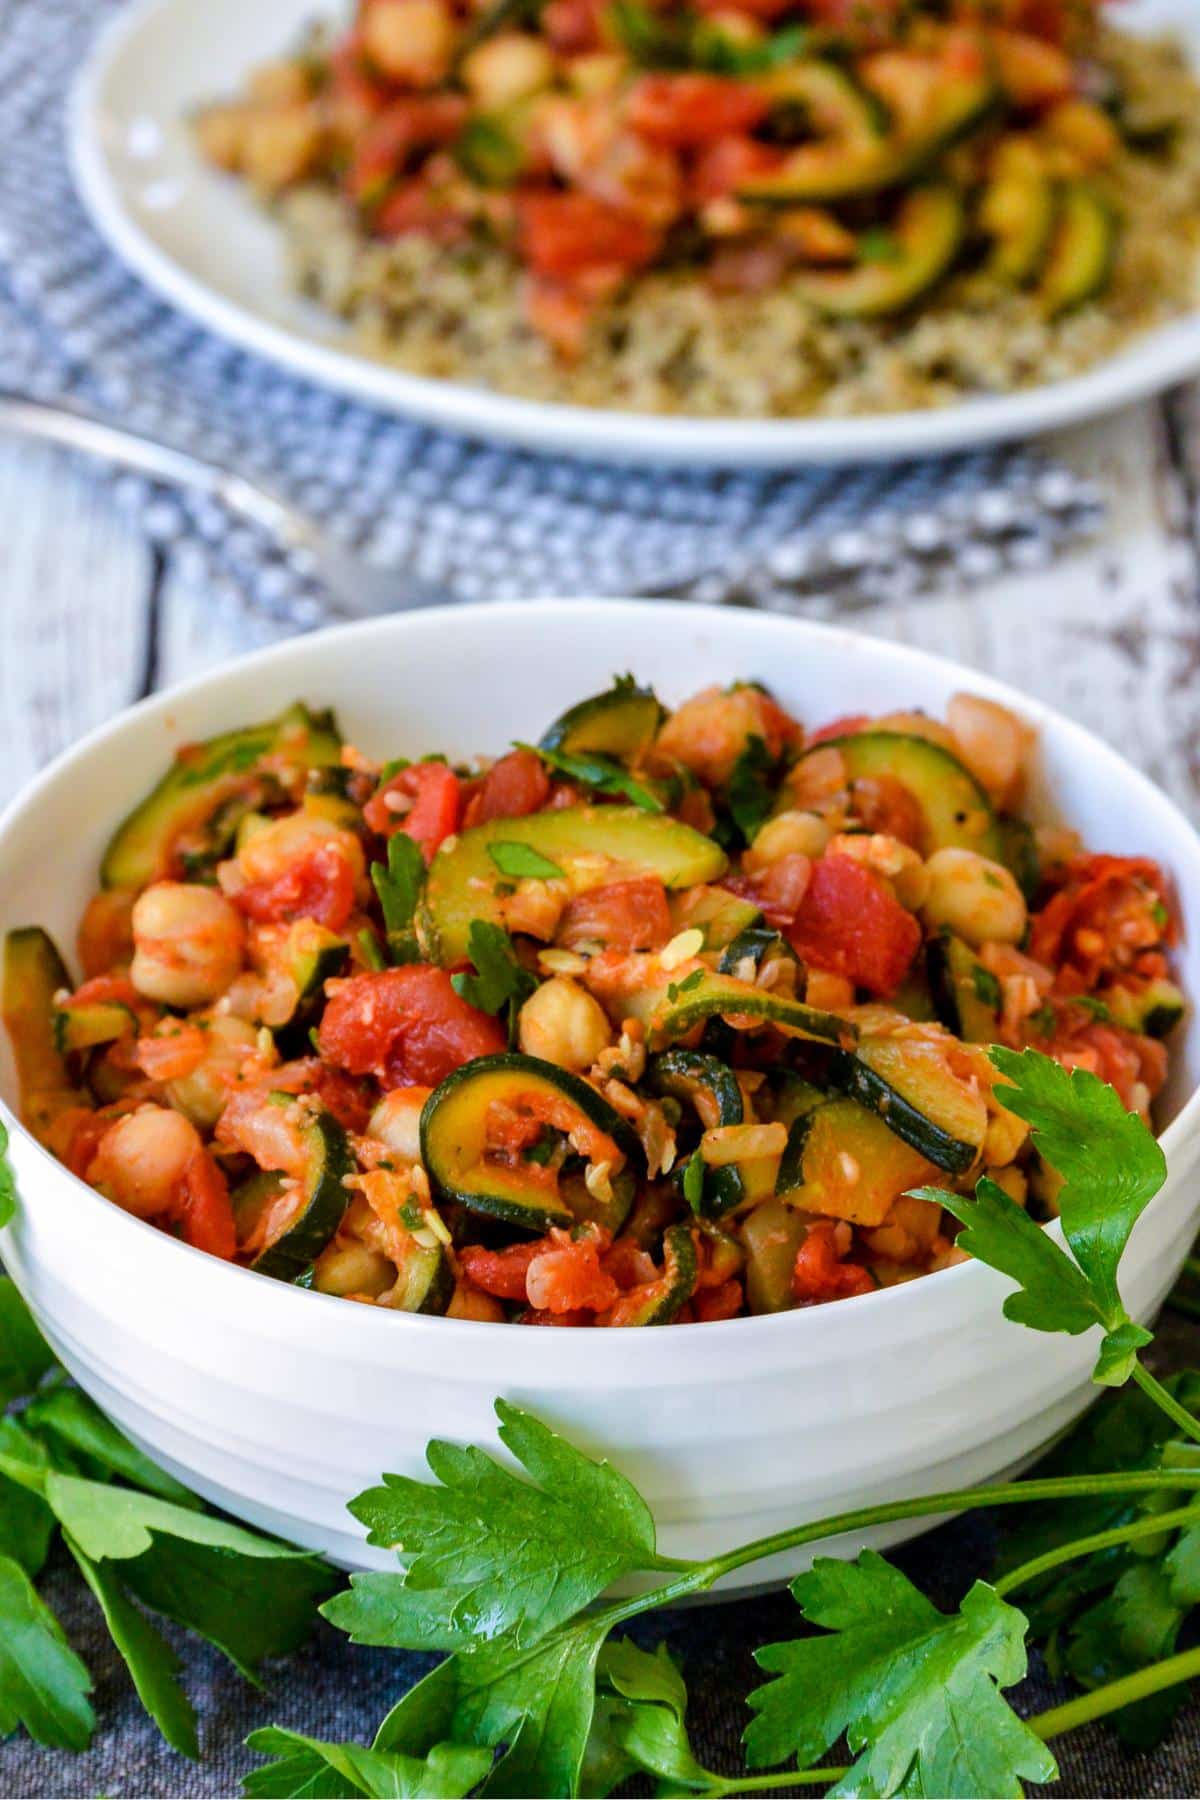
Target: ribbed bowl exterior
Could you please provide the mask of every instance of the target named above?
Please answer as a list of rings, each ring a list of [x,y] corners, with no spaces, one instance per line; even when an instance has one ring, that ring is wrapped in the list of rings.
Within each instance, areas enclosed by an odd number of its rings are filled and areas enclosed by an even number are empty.
[[[786,1315],[653,1331],[537,1331],[393,1314],[292,1289],[215,1261],[126,1216],[69,1175],[5,1112],[19,1205],[0,1252],[57,1353],[83,1386],[150,1454],[216,1504],[353,1568],[386,1564],[344,1509],[346,1501],[386,1470],[420,1475],[430,1436],[495,1445],[495,1396],[526,1405],[589,1451],[606,1454],[646,1492],[668,1554],[698,1557],[839,1510],[975,1484],[1027,1461],[1088,1402],[1096,1340],[1036,1335],[1002,1318],[1006,1281],[974,1263],[851,1302]],[[275,710],[294,697],[335,702],[351,737],[369,751],[490,748],[536,731],[562,706],[628,665],[676,700],[707,680],[761,675],[807,719],[913,703],[935,708],[962,686],[1022,705],[1002,688],[950,665],[817,626],[688,608],[546,602],[392,621],[294,642],[124,717],[56,766],[0,823],[1,924],[47,923],[67,945],[111,821],[143,791],[172,744]],[[1091,846],[1156,854],[1175,872],[1186,922],[1200,893],[1200,843],[1168,801],[1103,745],[1055,717],[1025,706],[1043,733],[1041,777]],[[1123,1274],[1127,1303],[1139,1319],[1154,1316],[1200,1226],[1200,1120],[1195,1099],[1200,1043],[1190,1019],[1176,1046],[1168,1183],[1137,1225]],[[1197,952],[1189,936],[1180,952],[1184,983],[1200,992]],[[788,1573],[795,1557],[748,1571],[755,1585]],[[912,1523],[843,1544],[893,1541],[920,1528]]]

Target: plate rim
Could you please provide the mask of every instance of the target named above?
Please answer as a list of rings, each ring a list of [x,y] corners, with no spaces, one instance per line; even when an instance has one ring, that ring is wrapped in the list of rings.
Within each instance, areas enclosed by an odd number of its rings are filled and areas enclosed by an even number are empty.
[[[67,157],[77,192],[95,230],[130,271],[181,313],[220,337],[309,382],[407,420],[495,444],[595,461],[738,469],[883,463],[980,449],[1076,425],[1146,399],[1200,373],[1200,302],[1195,310],[1131,340],[1129,346],[1078,375],[1004,395],[973,397],[942,407],[834,418],[763,419],[644,413],[535,400],[445,378],[412,373],[347,346],[319,342],[224,295],[162,248],[129,207],[100,129],[106,79],[150,19],[193,0],[132,0],[100,28],[66,98]]]

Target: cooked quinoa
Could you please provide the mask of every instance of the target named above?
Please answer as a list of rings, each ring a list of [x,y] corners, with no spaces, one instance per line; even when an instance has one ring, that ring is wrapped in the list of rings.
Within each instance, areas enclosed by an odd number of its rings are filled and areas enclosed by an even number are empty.
[[[812,297],[806,269],[791,267],[762,291],[722,291],[713,255],[666,258],[635,270],[588,313],[568,353],[539,323],[529,295],[541,277],[509,236],[474,217],[470,230],[449,244],[415,229],[387,239],[371,233],[342,176],[277,183],[269,198],[286,238],[294,286],[349,325],[363,351],[424,376],[469,382],[522,397],[596,407],[716,417],[843,416],[926,408],[1064,379],[1115,353],[1130,338],[1189,312],[1200,294],[1200,86],[1178,46],[1105,29],[1092,38],[1079,80],[1119,92],[1126,115],[1171,121],[1145,143],[1123,133],[1108,160],[1086,168],[1086,186],[1114,220],[1111,269],[1092,297],[1054,310],[1037,284],[1016,285],[992,275],[977,222],[967,227],[953,272],[927,286],[911,304],[883,317],[838,317]],[[978,195],[1000,126],[983,128],[946,151],[938,176]],[[858,223],[862,205],[829,211]]]

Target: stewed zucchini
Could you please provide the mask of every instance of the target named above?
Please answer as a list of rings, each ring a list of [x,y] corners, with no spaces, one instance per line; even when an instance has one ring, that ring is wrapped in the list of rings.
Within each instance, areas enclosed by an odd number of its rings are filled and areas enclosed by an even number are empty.
[[[346,1180],[356,1167],[344,1129],[331,1114],[322,1110],[304,1128],[306,1162],[295,1211],[273,1241],[257,1257],[250,1266],[257,1272],[285,1282],[293,1282],[308,1269],[339,1229],[351,1196]],[[291,1096],[283,1096],[283,1103],[291,1103]]]
[[[923,823],[921,851],[927,855],[942,847],[966,848],[1001,862],[1004,848],[990,801],[981,786],[953,753],[928,738],[887,730],[868,730],[826,741],[819,749],[835,748],[841,755],[849,784],[884,777],[903,786],[919,807]]]
[[[274,720],[220,734],[204,742],[181,747],[166,774],[119,826],[108,844],[101,863],[101,884],[108,888],[139,888],[175,870],[181,844],[195,847],[194,852],[211,849],[209,827],[219,824],[222,846],[232,840],[243,812],[260,803],[254,769],[268,755],[307,769],[338,762],[341,739],[331,712],[314,713],[298,702]]]
[[[979,202],[978,223],[992,245],[984,266],[989,276],[1008,287],[1025,287],[1040,276],[1054,232],[1058,213],[1058,197],[1054,183],[1042,172],[1031,167],[1001,172],[988,183]]]
[[[745,1287],[747,1304],[751,1313],[760,1314],[789,1310],[794,1304],[792,1281],[797,1255],[805,1240],[812,1216],[776,1197],[755,1207],[739,1222],[739,1237],[745,1252]]]
[[[636,1309],[628,1307],[622,1309],[621,1323],[630,1326],[657,1326],[671,1323],[695,1291],[698,1272],[698,1260],[693,1228],[685,1224],[668,1227],[663,1240],[663,1271],[658,1280],[639,1289]]]
[[[717,880],[727,867],[726,855],[714,841],[673,818],[630,807],[605,806],[556,809],[520,818],[495,819],[457,834],[438,850],[430,866],[416,922],[425,956],[451,967],[467,959],[470,924],[480,920],[502,923],[504,902],[515,877],[504,872],[527,866],[544,872],[536,878],[564,880],[572,893],[639,875],[657,875],[669,889]]]
[[[39,927],[26,927],[7,932],[4,951],[3,1018],[13,1048],[22,1116],[36,1136],[43,1139],[56,1118],[66,1107],[87,1102],[72,1080],[58,1040],[54,997],[71,984],[68,971],[50,935]]]
[[[653,690],[639,686],[630,678],[618,679],[610,690],[579,702],[558,718],[540,738],[539,748],[569,755],[598,754],[626,764],[636,761],[651,744],[665,713]]]
[[[702,1130],[743,1123],[744,1113],[741,1089],[730,1067],[716,1058],[699,1052],[676,1048],[652,1058],[647,1069],[647,1080],[653,1091],[686,1101],[696,1111]],[[747,1193],[741,1169],[733,1164],[722,1167],[706,1167],[703,1171],[703,1184],[694,1209],[699,1216],[716,1220],[743,1203]]]
[[[926,295],[950,269],[965,239],[966,210],[960,190],[946,182],[916,187],[904,197],[888,235],[885,255],[862,260],[853,268],[800,272],[795,278],[795,291],[823,312],[839,318],[873,319],[902,311]]]
[[[960,938],[944,929],[926,944],[926,965],[930,987],[938,1017],[947,1028],[965,1041],[989,1044],[997,1041],[1001,993],[999,981],[979,960],[974,951]]]
[[[1150,981],[1138,990],[1117,987],[1109,991],[1104,999],[1113,1022],[1136,1032],[1158,1038],[1164,1037],[1178,1024],[1187,1007],[1182,992],[1174,982],[1164,977]]]
[[[670,984],[651,1011],[649,1029],[650,1046],[660,1049],[682,1037],[703,1021],[716,1018],[747,1022],[747,1028],[769,1024],[788,1037],[812,1039],[830,1046],[854,1041],[855,1028],[839,1017],[779,996],[728,975],[697,971],[680,982]]]
[[[275,1043],[284,1058],[304,1054],[309,1047],[309,1031],[319,1020],[323,1004],[325,982],[343,973],[349,960],[350,950],[347,941],[314,920],[302,917],[290,926],[284,950],[284,961],[295,985],[297,997],[291,1018],[275,1028]]]
[[[709,951],[724,949],[760,922],[762,915],[759,907],[723,888],[706,885],[699,885],[672,897],[669,903],[672,923],[676,932],[696,928],[704,932],[704,948]]]
[[[54,1011],[54,1030],[56,1046],[63,1055],[79,1053],[137,1034],[137,1019],[132,1009],[122,1002],[109,1000],[60,1005]]]
[[[588,1082],[557,1065],[515,1052],[476,1058],[448,1076],[432,1093],[422,1111],[420,1130],[422,1161],[438,1195],[533,1233],[576,1223],[576,1217],[562,1188],[554,1159],[540,1156],[545,1133],[555,1134],[610,1180],[640,1149],[629,1126]]]
[[[778,1196],[794,1207],[868,1229],[880,1226],[898,1197],[936,1174],[930,1162],[890,1129],[884,1119],[848,1096],[826,1101],[799,1116],[790,1128],[788,1147],[779,1171]]]
[[[835,1074],[850,1096],[882,1119],[888,1130],[937,1168],[952,1174],[963,1174],[980,1159],[988,1118],[983,1100],[947,1068],[939,1046],[916,1039],[882,1038],[860,1042],[853,1054],[837,1058]]]
[[[1102,294],[1110,282],[1116,252],[1117,222],[1111,204],[1095,188],[1080,180],[1066,184],[1061,195],[1057,221],[1037,293],[1043,311],[1053,319],[1075,310]]]

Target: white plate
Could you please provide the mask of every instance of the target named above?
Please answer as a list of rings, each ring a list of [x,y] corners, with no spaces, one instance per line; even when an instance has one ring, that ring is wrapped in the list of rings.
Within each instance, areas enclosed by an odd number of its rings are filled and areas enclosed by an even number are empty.
[[[78,186],[100,232],[150,285],[212,330],[314,381],[423,422],[538,450],[609,459],[750,466],[880,460],[942,452],[1029,435],[1091,418],[1200,372],[1200,312],[1136,340],[1128,349],[1079,377],[1009,396],[971,400],[940,409],[839,420],[713,420],[604,411],[523,400],[464,384],[409,374],[360,354],[342,329],[289,290],[280,232],[230,180],[205,167],[195,153],[186,121],[190,107],[236,90],[251,64],[278,54],[316,12],[337,12],[335,0],[139,0],[102,34],[76,88],[71,108],[70,149]],[[1173,29],[1188,38],[1200,63],[1200,10],[1193,0],[1134,0],[1122,9],[1121,24],[1140,29]]]

